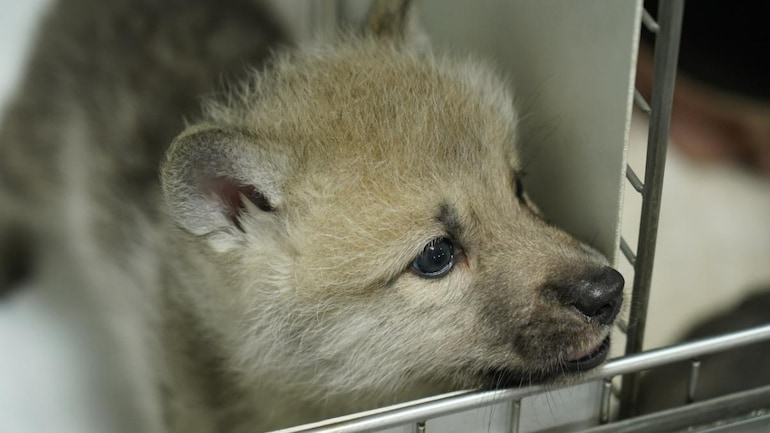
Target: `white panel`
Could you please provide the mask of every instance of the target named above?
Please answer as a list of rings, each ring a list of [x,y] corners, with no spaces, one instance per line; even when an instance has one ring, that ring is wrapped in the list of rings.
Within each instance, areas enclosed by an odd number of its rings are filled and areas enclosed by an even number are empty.
[[[23,1],[1,0],[0,5],[0,48],[0,95],[0,113],[12,94],[12,90],[18,80],[25,59],[33,39],[34,28],[42,12],[48,5],[51,0],[27,0]]]
[[[618,243],[619,223],[632,90],[641,5],[640,1],[592,0],[573,2],[559,0],[487,0],[470,2],[438,0],[421,0],[422,18],[436,45],[490,59],[512,78],[516,101],[523,118],[521,125],[524,167],[527,174],[524,185],[549,218],[614,259]]]

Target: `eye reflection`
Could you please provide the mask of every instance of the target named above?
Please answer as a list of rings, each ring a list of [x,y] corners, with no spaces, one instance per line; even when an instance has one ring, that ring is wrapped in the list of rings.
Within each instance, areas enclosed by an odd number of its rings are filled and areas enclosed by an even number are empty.
[[[441,237],[433,240],[427,244],[421,253],[412,263],[412,269],[418,275],[425,278],[436,278],[447,274],[452,268],[454,264],[454,248],[452,243],[447,237]]]

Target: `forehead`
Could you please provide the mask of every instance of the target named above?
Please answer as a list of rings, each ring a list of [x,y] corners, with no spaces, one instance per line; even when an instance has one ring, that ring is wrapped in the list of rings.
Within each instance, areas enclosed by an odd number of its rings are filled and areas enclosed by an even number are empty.
[[[386,46],[350,46],[341,50],[278,65],[274,88],[264,90],[260,108],[254,115],[273,141],[287,143],[296,153],[295,173],[292,179],[287,204],[294,203],[296,229],[306,238],[319,240],[302,248],[322,248],[324,253],[306,255],[326,258],[325,262],[335,262],[335,272],[354,256],[359,263],[365,258],[349,254],[367,244],[367,251],[381,250],[403,255],[402,259],[391,257],[386,261],[402,266],[430,237],[441,235],[443,228],[439,216],[443,205],[469,201],[472,197],[484,197],[492,202],[509,188],[504,184],[516,162],[513,150],[515,115],[507,88],[487,67],[471,62],[455,62],[405,53]],[[465,206],[454,206],[462,213]]]
[[[484,164],[488,158],[504,158],[509,166],[516,163],[512,150],[514,137],[515,115],[507,88],[486,65],[475,62],[457,62],[429,56],[420,56],[391,47],[365,41],[320,54],[302,56],[277,66],[272,85],[268,83],[255,116],[259,125],[272,130],[271,134],[301,152],[306,163],[334,166],[356,164],[393,171],[415,170],[452,165],[454,169]]]

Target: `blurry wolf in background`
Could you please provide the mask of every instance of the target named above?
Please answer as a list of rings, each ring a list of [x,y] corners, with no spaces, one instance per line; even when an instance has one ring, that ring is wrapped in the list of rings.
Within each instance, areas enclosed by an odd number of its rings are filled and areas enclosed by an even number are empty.
[[[128,432],[249,432],[264,431],[439,392],[472,387],[501,387],[562,378],[601,365],[609,349],[608,332],[621,306],[623,279],[599,253],[546,222],[524,192],[516,148],[517,118],[508,89],[489,67],[476,61],[450,59],[431,53],[408,1],[375,1],[363,33],[344,36],[334,43],[293,48],[262,6],[248,0],[60,0],[47,15],[24,80],[0,132],[1,247],[13,257],[26,245],[40,273],[55,273],[58,282],[87,288],[71,294],[82,311],[109,325],[93,331],[105,338],[94,343],[116,362],[113,379],[125,396],[121,412]]]

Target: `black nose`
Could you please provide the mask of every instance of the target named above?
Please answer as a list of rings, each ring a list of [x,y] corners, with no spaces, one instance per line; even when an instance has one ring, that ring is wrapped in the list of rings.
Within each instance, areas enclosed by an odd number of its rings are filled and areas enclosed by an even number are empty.
[[[607,325],[611,324],[619,312],[622,301],[622,295],[625,282],[623,276],[613,268],[603,267],[597,272],[592,273],[581,279],[572,285],[566,298],[569,299],[569,304],[587,317],[601,324]]]

